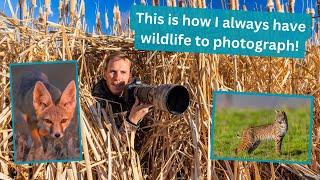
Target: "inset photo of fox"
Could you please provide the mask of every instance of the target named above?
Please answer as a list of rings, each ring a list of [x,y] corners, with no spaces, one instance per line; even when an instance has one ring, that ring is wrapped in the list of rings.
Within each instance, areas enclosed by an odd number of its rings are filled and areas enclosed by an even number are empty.
[[[54,63],[50,62],[42,63],[28,63],[10,64],[10,75],[11,95],[13,120],[14,142],[14,160],[16,164],[31,163],[57,162],[80,161],[82,157],[81,137],[79,115],[79,104],[77,80],[77,61],[55,61]]]
[[[308,164],[311,160],[312,126],[313,106],[313,96],[278,94],[230,92],[216,91],[214,94],[214,105],[212,135],[212,149],[211,156],[213,159],[249,161],[265,162],[286,163]]]

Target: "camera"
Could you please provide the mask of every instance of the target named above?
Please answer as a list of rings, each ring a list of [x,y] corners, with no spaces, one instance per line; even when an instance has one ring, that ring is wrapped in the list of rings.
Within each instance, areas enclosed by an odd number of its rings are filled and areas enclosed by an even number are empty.
[[[130,107],[132,107],[135,101],[135,97],[138,97],[139,101],[145,103],[154,105],[155,108],[168,112],[175,115],[181,114],[188,108],[190,101],[189,92],[184,86],[175,84],[162,84],[157,86],[153,86],[141,83],[140,79],[134,79],[134,81],[126,86],[124,93],[125,100]]]

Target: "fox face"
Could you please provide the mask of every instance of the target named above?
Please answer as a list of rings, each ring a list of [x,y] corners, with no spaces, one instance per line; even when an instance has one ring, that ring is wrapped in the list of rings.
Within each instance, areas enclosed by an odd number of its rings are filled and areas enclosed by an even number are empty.
[[[60,97],[59,102],[54,102],[47,88],[41,81],[37,81],[34,88],[33,93],[33,105],[37,121],[37,125],[39,129],[39,133],[43,135],[49,135],[53,138],[62,138],[64,134],[65,130],[69,125],[73,117],[76,105],[76,87],[73,79],[67,86]]]

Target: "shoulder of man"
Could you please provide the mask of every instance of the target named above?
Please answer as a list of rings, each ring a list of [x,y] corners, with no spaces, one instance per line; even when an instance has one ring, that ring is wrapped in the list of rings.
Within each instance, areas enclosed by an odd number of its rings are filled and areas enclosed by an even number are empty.
[[[103,108],[107,107],[106,106],[106,102],[103,100],[102,99],[108,99],[108,93],[105,88],[105,85],[106,83],[104,79],[100,79],[93,87],[91,93],[92,96],[96,97],[98,98],[96,98],[99,103],[100,103]],[[97,99],[100,98],[101,98],[101,99]]]
[[[91,92],[92,96],[101,98],[106,99],[107,95],[107,90],[106,92],[105,85],[106,83],[104,79],[100,79],[93,87],[92,91]]]
[[[92,96],[96,97],[97,100],[101,105],[104,109],[106,106],[106,101],[104,100],[108,100],[112,105],[113,114],[114,113],[116,113],[129,110],[123,97],[119,97],[115,95],[113,95],[107,87],[107,84],[105,80],[104,79],[100,79],[94,86],[91,93],[92,95]]]

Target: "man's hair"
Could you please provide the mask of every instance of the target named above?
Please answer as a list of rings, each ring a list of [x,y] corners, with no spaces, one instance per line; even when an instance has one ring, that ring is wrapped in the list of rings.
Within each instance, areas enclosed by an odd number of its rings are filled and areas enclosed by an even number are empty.
[[[124,60],[125,60],[125,59],[130,61],[131,62],[130,67],[130,71],[132,71],[133,62],[132,61],[129,56],[125,53],[120,51],[116,51],[114,52],[113,52],[108,56],[107,57],[104,64],[104,69],[106,70],[110,61],[116,58],[118,58]]]

